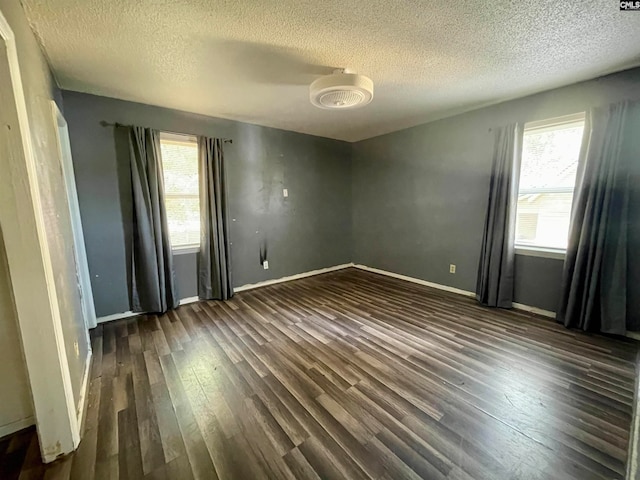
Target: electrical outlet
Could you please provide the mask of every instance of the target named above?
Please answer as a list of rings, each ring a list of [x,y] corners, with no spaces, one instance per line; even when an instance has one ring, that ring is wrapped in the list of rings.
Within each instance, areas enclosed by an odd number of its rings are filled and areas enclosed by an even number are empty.
[[[263,267],[266,271],[267,270],[269,269],[269,264],[267,260],[263,261]]]
[[[456,265],[454,264],[450,264],[450,268],[449,271],[451,274],[455,274],[456,272]]]
[[[283,197],[287,198],[288,196],[288,189],[283,189]]]

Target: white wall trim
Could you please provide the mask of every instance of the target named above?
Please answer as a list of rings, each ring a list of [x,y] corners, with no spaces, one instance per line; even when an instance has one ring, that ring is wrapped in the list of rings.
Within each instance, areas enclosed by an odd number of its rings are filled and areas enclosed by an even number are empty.
[[[302,273],[276,279],[269,280],[252,284],[248,284],[234,288],[234,293],[236,293],[266,286],[291,281],[347,268],[355,266],[353,263],[344,264],[325,268]],[[96,320],[98,324],[127,318],[139,315],[144,315],[144,313],[127,311],[106,316],[100,317]],[[196,295],[192,297],[188,297],[180,300],[180,305],[183,305],[200,301]]]
[[[237,293],[253,289],[308,277],[352,267],[371,272],[430,287],[469,297],[475,297],[475,293],[461,289],[428,281],[367,266],[360,264],[349,263],[339,265],[274,279],[264,281],[253,284],[248,284],[234,288],[234,292]],[[555,318],[555,312],[550,311],[527,305],[518,303],[513,304],[515,309],[537,314],[551,318]],[[98,324],[117,320],[145,314],[136,312],[127,311],[97,318]],[[183,305],[199,301],[199,297],[195,296],[180,300],[180,305]]]
[[[427,281],[417,278],[391,272],[359,264],[355,264],[353,267],[368,271],[418,284],[461,295],[468,297],[475,297],[476,293],[449,286]],[[555,318],[556,314],[553,312],[535,307],[519,303],[513,303],[514,309],[520,310],[552,318]]]
[[[355,264],[354,267],[364,270],[380,274],[414,283],[450,292],[469,297],[475,297],[475,293],[461,289],[432,282],[413,277],[395,273],[359,264]]]
[[[0,426],[0,438],[11,434],[23,429],[31,426],[35,424],[35,419],[33,416],[29,416],[29,417]]]
[[[146,313],[138,312],[127,311],[125,312],[117,313],[97,318],[97,323],[99,324],[112,321],[119,320],[145,314]]]
[[[199,301],[199,297],[197,296],[192,296],[194,297],[189,297],[182,299],[179,301],[179,305],[184,305],[192,303]]]
[[[536,307],[514,302],[513,304],[513,308],[525,311],[543,316],[555,319],[556,317],[556,313],[552,311],[547,310]]]
[[[137,312],[127,311],[125,312],[117,313],[97,318],[97,323],[99,324],[128,318],[147,314],[144,312]],[[178,305],[183,305],[199,301],[199,299],[196,295],[192,297],[188,297],[180,300]]]
[[[248,284],[234,288],[234,293],[238,293],[244,291],[285,282],[322,274],[355,266],[353,263],[348,263],[306,272],[289,276],[264,281],[253,284]]]
[[[87,394],[89,381],[91,362],[92,364],[92,352],[90,349],[85,365],[82,385],[80,391],[77,410],[77,414],[78,424],[81,430],[83,426],[84,422],[84,416],[86,404],[88,399]]]
[[[4,224],[5,245],[18,319],[37,421],[41,454],[44,462],[51,462],[61,455],[72,452],[81,441],[63,334],[62,325],[49,246],[47,242],[44,214],[38,181],[37,165],[24,92],[15,37],[9,24],[0,10],[0,38],[6,49],[10,87],[13,95],[20,141],[8,145],[11,160],[8,165],[1,165],[7,171],[2,174],[12,182],[9,188],[3,195],[0,204],[0,218]]]

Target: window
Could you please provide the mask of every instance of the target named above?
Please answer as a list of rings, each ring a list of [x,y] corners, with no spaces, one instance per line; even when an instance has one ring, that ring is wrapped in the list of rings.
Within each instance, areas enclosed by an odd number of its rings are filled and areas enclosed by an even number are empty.
[[[521,167],[517,208],[516,235],[515,243],[517,247],[564,252],[567,247],[571,209],[585,121],[584,113],[551,120],[526,124],[524,129]]]
[[[200,240],[200,219],[199,196],[198,167],[198,147],[195,138],[184,135],[161,133],[161,153],[164,178],[165,202],[171,245],[174,250],[194,248],[199,246]]]

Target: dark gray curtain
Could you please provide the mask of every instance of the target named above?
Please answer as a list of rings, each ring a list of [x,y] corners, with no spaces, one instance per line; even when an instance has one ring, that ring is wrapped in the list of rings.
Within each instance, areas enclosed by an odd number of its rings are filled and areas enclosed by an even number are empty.
[[[640,160],[638,150],[627,148],[640,134],[637,103],[634,109],[627,101],[606,107],[593,109],[590,113],[589,129],[586,133],[586,150],[576,184],[567,254],[564,266],[561,296],[557,319],[568,327],[614,334],[625,334],[627,329],[627,309],[630,284],[628,280],[629,250],[628,236],[629,230],[630,166]]]
[[[520,135],[518,125],[514,124],[495,129],[495,141],[487,211],[485,221],[476,288],[476,298],[482,304],[492,307],[511,308],[513,299],[515,250],[514,249],[515,225],[520,157]]]
[[[129,139],[133,208],[133,241],[131,257],[131,302],[132,310],[136,312],[164,312],[179,305],[179,300],[175,286],[175,276],[165,208],[163,178],[160,150],[159,132],[151,129],[138,127],[129,127]]]
[[[199,165],[201,229],[198,281],[199,299],[215,299],[222,300],[230,298],[233,294],[231,275],[228,227],[226,210],[227,206],[225,190],[225,179],[223,145],[223,140],[204,137],[198,137]]]

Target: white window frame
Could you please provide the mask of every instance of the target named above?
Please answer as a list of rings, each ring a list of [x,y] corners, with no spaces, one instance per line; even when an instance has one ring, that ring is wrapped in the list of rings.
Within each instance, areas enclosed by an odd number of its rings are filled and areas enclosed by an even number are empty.
[[[192,135],[161,131],[160,134],[160,142],[164,140],[177,143],[190,144],[195,144],[196,148],[198,148],[197,137]],[[173,255],[181,255],[197,253],[200,251],[200,243],[195,244],[187,244],[175,246],[171,246]],[[199,194],[194,194],[184,195],[170,194],[164,193],[165,198],[199,198]]]
[[[172,251],[173,255],[181,255],[199,253],[200,251],[200,246],[199,244],[197,245],[188,245],[172,247]]]
[[[567,127],[573,124],[582,124],[586,126],[586,112],[581,112],[573,114],[526,123],[523,130],[523,141],[525,134],[533,132],[538,133],[554,130],[561,126]],[[566,256],[566,249],[538,246],[526,244],[518,244],[515,239],[515,253],[521,255],[557,259],[564,259]],[[570,193],[575,194],[575,183],[573,188],[567,187],[558,187],[518,190],[518,196],[524,194],[557,193]],[[581,168],[580,162],[577,170]],[[583,161],[580,157],[579,162]]]

